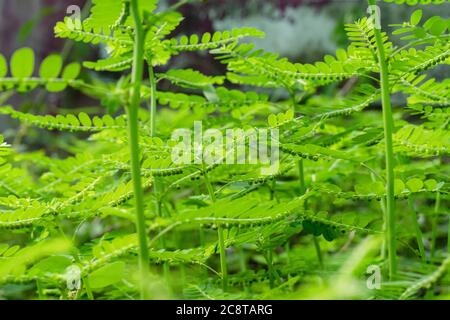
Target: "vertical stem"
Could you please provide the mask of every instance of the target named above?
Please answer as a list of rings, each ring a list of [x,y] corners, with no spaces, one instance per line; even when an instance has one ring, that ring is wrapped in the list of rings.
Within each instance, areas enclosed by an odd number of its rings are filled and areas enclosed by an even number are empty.
[[[239,262],[240,272],[244,275],[247,270],[246,261],[246,257],[245,252],[243,248],[239,248],[238,250],[239,258]],[[247,293],[249,293],[249,288],[246,281],[244,281],[243,284],[244,291]]]
[[[223,228],[222,226],[218,226],[218,237],[219,241],[220,259],[221,270],[222,278],[222,286],[224,291],[228,290],[227,289],[228,278],[227,273],[227,264],[226,260],[225,243],[224,239]]]
[[[46,299],[41,282],[39,279],[36,279],[36,284],[39,300],[44,300]]]
[[[274,198],[275,189],[276,185],[275,187],[276,183],[275,180],[273,180],[271,185],[269,185],[270,195],[270,200],[273,200]]]
[[[290,244],[291,243],[287,242],[284,249],[285,249],[286,254],[286,258],[287,264],[290,264],[291,260],[290,262]]]
[[[447,251],[450,256],[450,216],[449,216],[447,236]]]
[[[156,97],[157,91],[155,78],[153,66],[152,67],[151,62],[149,62],[149,78],[151,95],[150,102],[150,136],[153,137],[155,136],[156,128],[156,108],[157,106],[156,101]]]
[[[417,214],[414,208],[414,204],[412,198],[411,199],[412,195],[408,200],[408,205],[411,216],[412,222],[415,230],[416,238],[419,250],[420,256],[423,262],[426,262],[426,256],[424,247],[423,242],[423,238],[422,233],[420,229],[420,227],[418,223]]]
[[[298,160],[298,167],[300,186],[300,191],[301,195],[304,195],[306,192],[306,187],[304,173],[304,164],[303,159],[299,159],[301,160]]]
[[[89,300],[94,300],[94,296],[92,291],[90,285],[88,278],[84,276],[82,276],[82,279],[85,290]]]
[[[148,69],[151,95],[150,100],[150,137],[154,137],[156,133],[156,107],[157,109],[156,97],[157,91],[153,65],[152,67],[152,61],[148,61]],[[153,176],[153,191],[155,199],[155,207],[157,216],[160,217],[162,216],[162,203],[160,197],[160,182],[158,177]],[[168,263],[164,261],[163,265],[163,269],[164,277],[168,285],[170,282],[170,268]],[[165,249],[166,243],[164,237],[161,237],[160,243]]]
[[[227,289],[228,276],[227,275],[227,267],[225,247],[225,242],[223,228],[220,224],[218,227],[219,253],[220,255],[220,262],[222,278],[222,282],[223,290],[226,291]],[[208,192],[213,203],[213,205],[215,205],[216,199],[215,193],[207,174],[207,173],[204,169],[204,179]]]
[[[266,260],[268,265],[269,272],[270,286],[272,289],[274,286],[275,280],[274,276],[273,263],[273,256],[272,249],[268,249],[266,256]]]
[[[386,220],[387,222],[386,215],[386,204],[383,198],[379,200],[381,211],[382,211],[383,221],[382,229],[385,234],[386,232]],[[382,241],[380,252],[382,254],[380,255],[382,260],[384,261],[386,258],[387,257],[386,252],[386,248],[387,240],[385,236]],[[372,181],[376,181],[375,175],[372,171],[371,176]]]
[[[380,68],[380,75],[382,99],[383,117],[384,124],[386,173],[386,220],[386,231],[388,250],[388,255],[389,277],[391,279],[395,276],[397,269],[396,240],[396,219],[394,191],[394,157],[392,136],[394,127],[390,91],[388,67],[386,57],[384,45],[382,37],[381,30],[375,27],[374,32],[378,53],[378,60]],[[368,0],[369,5],[376,5],[376,0]]]
[[[324,266],[323,261],[322,251],[321,250],[319,241],[318,237],[317,237],[313,235],[313,240],[316,251],[317,256],[320,268],[323,269]]]
[[[242,273],[245,273],[247,270],[246,262],[246,258],[245,253],[243,248],[240,248],[239,251],[239,265]]]
[[[127,109],[128,119],[128,129],[131,160],[131,170],[134,189],[135,207],[137,217],[136,224],[139,240],[139,261],[141,281],[140,295],[142,300],[147,298],[146,289],[146,283],[148,279],[149,270],[148,265],[149,258],[148,253],[148,248],[145,224],[144,209],[143,192],[141,180],[140,165],[139,135],[138,128],[138,112],[140,104],[140,93],[143,74],[144,58],[144,44],[145,36],[141,21],[137,0],[131,0],[131,14],[133,18],[135,29],[135,34],[132,77],[133,91],[130,105]]]
[[[149,110],[150,114],[150,137],[154,137],[156,130],[156,110],[157,106],[156,99],[157,90],[153,66],[152,66],[150,60],[148,68],[151,95],[150,100]],[[156,201],[156,210],[157,216],[161,216],[161,202],[159,198],[159,185],[157,177],[154,177],[153,186],[153,190]]]
[[[213,203],[217,202],[216,201],[216,198],[215,193],[208,176],[207,172],[204,169],[204,179],[206,187],[208,191],[208,193]]]
[[[440,207],[440,194],[441,193],[437,192],[436,197],[434,210],[434,214],[432,220],[432,237],[431,246],[430,261],[434,258],[436,250],[437,233],[437,229],[438,215]]]
[[[300,186],[300,192],[303,196],[306,192],[306,187],[304,169],[304,162],[301,158],[298,162],[298,167]],[[317,237],[313,235],[313,240],[316,253],[320,267],[323,268],[323,259],[319,241],[318,241]],[[307,203],[305,199],[305,211],[307,208]]]

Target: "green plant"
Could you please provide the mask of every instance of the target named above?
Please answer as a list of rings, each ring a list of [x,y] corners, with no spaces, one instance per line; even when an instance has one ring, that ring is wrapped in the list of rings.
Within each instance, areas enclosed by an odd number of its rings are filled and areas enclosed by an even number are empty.
[[[395,163],[394,162],[394,154],[392,137],[394,128],[392,111],[391,96],[389,77],[388,62],[385,51],[385,40],[379,28],[373,27],[373,35],[375,39],[375,43],[380,73],[381,93],[382,98],[383,118],[384,136],[386,148],[386,221],[386,241],[388,245],[389,273],[389,278],[393,278],[397,270],[396,235],[396,217],[394,179],[395,179],[394,172]],[[369,5],[375,6],[375,0],[368,0]]]
[[[21,149],[20,142],[11,146],[0,139],[0,297],[87,299],[144,298],[360,298],[436,298],[433,286],[440,286],[441,296],[449,295],[448,230],[449,171],[448,158],[450,148],[449,115],[450,80],[437,80],[427,71],[450,64],[449,20],[435,15],[423,22],[423,9],[414,11],[409,22],[392,26],[392,35],[401,37],[401,46],[392,43],[388,34],[375,27],[373,17],[364,17],[345,27],[350,45],[313,64],[301,64],[258,49],[242,38],[263,37],[264,33],[249,27],[209,34],[172,37],[183,18],[177,11],[156,11],[157,0],[94,0],[89,16],[79,28],[68,18],[55,26],[56,37],[103,46],[109,57],[94,61],[65,64],[59,55],[51,55],[40,64],[39,77],[34,77],[35,61],[31,48],[18,49],[9,60],[0,54],[0,100],[4,105],[11,94],[43,90],[56,93],[69,88],[99,101],[104,111],[40,115],[7,105],[0,108],[0,112],[27,125],[25,135],[34,135],[42,129],[72,132],[72,141],[58,144],[59,154]],[[227,164],[223,161],[231,153],[226,147],[218,164],[199,161],[198,144],[188,150],[189,163],[174,162],[173,152],[179,142],[172,135],[177,129],[194,127],[199,121],[205,129],[216,129],[225,136],[229,128],[241,129],[233,140],[251,148],[245,132],[256,128],[278,130],[279,138],[269,138],[268,147],[279,146],[279,170],[268,171],[264,161]],[[194,51],[207,52],[226,66],[226,75],[205,75],[196,70],[169,68],[172,57]],[[380,290],[371,291],[365,286],[367,266],[379,266],[388,276]],[[68,287],[68,269],[76,267],[80,271],[81,287]],[[114,73],[121,78],[114,82],[101,79],[96,72]],[[208,148],[217,140],[203,139],[202,146]],[[405,97],[404,101],[391,99],[394,95]],[[284,92],[277,100],[274,92]],[[319,276],[324,286],[316,284]]]
[[[148,280],[148,260],[149,260],[144,210],[144,203],[141,177],[140,162],[139,129],[138,114],[140,106],[141,89],[144,64],[144,56],[145,34],[141,21],[138,0],[123,1],[123,6],[129,7],[129,9],[133,18],[135,38],[134,37],[132,81],[132,94],[130,104],[127,108],[129,141],[130,147],[132,179],[134,187],[135,208],[137,217],[136,223],[139,239],[141,279],[141,298],[146,298],[146,284]],[[122,15],[121,20],[126,19]]]

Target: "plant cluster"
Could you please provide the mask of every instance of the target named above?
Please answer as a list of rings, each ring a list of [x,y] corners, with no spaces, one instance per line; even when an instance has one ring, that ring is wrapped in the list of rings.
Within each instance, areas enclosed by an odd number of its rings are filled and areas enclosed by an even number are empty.
[[[102,46],[109,56],[96,61],[67,63],[56,53],[43,60],[36,76],[34,52],[29,48],[18,49],[9,59],[0,54],[0,102],[12,93],[24,94],[40,88],[52,93],[72,89],[97,100],[105,109],[104,114],[34,114],[9,105],[1,106],[0,113],[18,120],[29,132],[35,127],[48,130],[72,132],[77,138],[69,145],[60,146],[69,156],[59,159],[40,151],[18,151],[0,138],[0,297],[52,299],[122,299],[179,297],[188,299],[351,298],[403,299],[449,297],[450,233],[449,211],[450,80],[435,79],[429,71],[450,65],[450,20],[437,16],[423,19],[426,6],[413,12],[410,21],[390,26],[393,35],[401,37],[402,46],[393,45],[390,34],[377,28],[375,13],[345,26],[350,45],[313,64],[294,63],[271,52],[259,50],[248,41],[265,34],[251,27],[198,35],[171,36],[184,18],[176,10],[157,11],[157,0],[94,0],[88,18],[81,22],[67,18],[55,26],[56,37]],[[279,129],[279,169],[266,176],[260,172],[264,164],[178,164],[173,161],[173,130],[193,127],[194,121],[201,121],[205,129],[254,128]],[[165,69],[172,57],[197,50],[215,56],[227,69],[224,75],[205,75],[194,69]],[[380,268],[383,280],[376,290],[367,287],[367,266]],[[115,83],[79,75],[83,73],[112,72],[121,76]],[[445,7],[446,1],[384,1],[414,5],[431,3]],[[285,91],[289,99],[276,99],[273,92]],[[171,91],[163,91],[160,83],[170,84]],[[392,101],[393,95],[406,99]]]

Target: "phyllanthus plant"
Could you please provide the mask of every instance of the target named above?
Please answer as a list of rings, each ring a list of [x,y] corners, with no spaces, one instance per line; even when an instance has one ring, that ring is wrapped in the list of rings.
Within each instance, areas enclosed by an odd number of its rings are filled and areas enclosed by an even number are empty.
[[[250,42],[265,33],[250,27],[200,34],[174,36],[183,19],[176,6],[158,11],[156,0],[94,0],[85,21],[69,16],[55,25],[55,37],[102,47],[107,56],[95,61],[68,62],[56,53],[44,59],[35,73],[35,57],[32,48],[19,49],[9,58],[0,55],[0,111],[21,123],[21,135],[33,136],[36,128],[71,133],[72,141],[58,146],[64,156],[49,155],[9,145],[0,137],[0,227],[4,241],[0,245],[0,297],[9,296],[9,284],[17,284],[15,292],[39,299],[124,299],[177,298],[252,299],[365,298],[409,299],[449,294],[449,257],[448,180],[450,80],[434,77],[450,63],[449,19],[438,16],[426,18],[429,1],[422,1],[408,21],[385,27],[382,13],[395,5],[368,0],[369,15],[344,26],[350,44],[313,64],[293,62],[257,48]],[[8,96],[35,91],[59,92],[71,89],[96,100],[105,112],[89,114],[87,109],[77,113],[41,114],[35,108],[7,105]],[[194,69],[171,69],[172,58],[195,50],[213,56],[227,69],[223,75],[206,75]],[[368,288],[366,270],[378,270],[376,286]],[[93,76],[96,72],[114,73],[115,81]],[[432,3],[447,8],[443,0]],[[394,94],[405,98],[393,101]]]

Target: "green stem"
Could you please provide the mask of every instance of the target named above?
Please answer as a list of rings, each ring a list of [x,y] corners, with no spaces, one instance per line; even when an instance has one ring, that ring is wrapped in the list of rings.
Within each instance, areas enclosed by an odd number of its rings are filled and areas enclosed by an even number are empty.
[[[323,258],[321,249],[320,244],[318,237],[317,237],[313,235],[313,239],[314,245],[316,252],[320,268],[323,269],[324,267]]]
[[[157,99],[156,101],[157,90],[154,69],[152,65],[150,60],[148,69],[150,86],[151,93],[149,110],[150,114],[150,137],[155,137],[156,133],[156,119]],[[162,216],[162,203],[161,199],[160,190],[161,185],[158,177],[153,177],[153,191],[155,199],[155,207],[157,216],[160,217]],[[164,277],[167,283],[170,284],[170,267],[168,263],[164,261],[163,266],[163,271]],[[161,243],[162,247],[165,248],[166,244],[165,240],[162,236]]]
[[[450,215],[449,218],[448,225],[447,244],[447,250],[450,257]]]
[[[285,245],[286,259],[286,260],[289,265],[291,261],[290,260],[290,244],[288,241]]]
[[[157,91],[153,65],[152,67],[151,62],[150,60],[148,68],[150,87],[151,93],[149,110],[150,114],[150,137],[154,137],[156,134],[156,113],[157,103],[156,99]],[[155,207],[157,216],[160,217],[162,216],[162,205],[160,193],[160,182],[158,177],[153,177],[153,191],[155,199]],[[163,266],[163,271],[164,277],[167,283],[170,284],[170,268],[168,263],[164,261]],[[161,237],[161,244],[164,249],[165,247],[165,239]]]
[[[146,283],[148,279],[149,271],[148,265],[149,257],[145,224],[143,190],[141,180],[139,140],[138,123],[138,113],[140,105],[141,94],[140,93],[143,74],[144,62],[144,46],[145,36],[141,21],[138,5],[138,0],[131,0],[131,14],[133,18],[135,29],[135,37],[132,76],[133,91],[130,105],[127,109],[128,119],[128,132],[129,138],[131,170],[134,189],[135,208],[137,217],[136,224],[139,240],[139,261],[141,281],[140,295],[142,300],[147,298]]]
[[[42,285],[40,280],[38,279],[36,280],[36,284],[39,300],[46,300],[45,294],[44,294]]]
[[[222,286],[224,291],[228,290],[227,289],[228,278],[227,273],[227,265],[225,247],[224,235],[223,228],[222,226],[218,226],[218,237],[219,241],[220,259],[221,270],[222,278]]]
[[[408,200],[408,205],[411,216],[411,218],[415,231],[416,236],[416,240],[418,245],[420,256],[423,262],[426,262],[426,256],[424,247],[423,242],[423,236],[418,222],[417,215],[417,214],[414,208],[414,204],[412,199],[411,196]]]
[[[438,222],[438,215],[440,207],[440,201],[441,197],[439,192],[437,192],[436,197],[434,210],[434,214],[432,220],[432,236],[431,247],[430,260],[431,260],[435,257],[436,247],[437,238],[438,234],[437,230]]]
[[[307,192],[306,187],[304,169],[304,162],[301,158],[298,162],[298,167],[300,186],[300,191],[301,195],[303,195]],[[313,239],[314,245],[316,252],[317,257],[320,267],[323,268],[323,258],[321,250],[319,241],[316,236],[313,235]],[[305,203],[304,208],[306,211],[307,207],[307,202],[305,199]]]
[[[380,67],[380,75],[382,99],[383,117],[384,124],[386,173],[386,192],[387,196],[386,207],[386,233],[388,249],[388,255],[389,277],[391,279],[395,276],[397,269],[396,240],[396,217],[394,191],[394,162],[393,141],[392,137],[394,128],[394,123],[393,119],[390,93],[389,76],[388,68],[383,40],[382,37],[381,30],[375,27],[374,32],[378,54],[378,60]],[[369,5],[376,5],[376,0],[368,0]]]
[[[83,278],[81,278],[83,282],[84,287],[89,300],[94,300],[94,296],[92,291],[90,285],[88,278],[84,276],[81,277]]]
[[[246,255],[244,250],[243,248],[239,248],[238,250],[239,258],[239,262],[240,272],[244,275],[247,270],[246,259]],[[249,293],[249,286],[248,286],[246,281],[244,281],[243,284],[243,288],[246,293]]]
[[[150,87],[151,94],[150,101],[149,109],[150,117],[150,137],[154,137],[156,133],[156,114],[157,104],[156,100],[157,90],[155,77],[154,73],[154,69],[150,61],[148,67]],[[153,186],[153,190],[156,201],[155,207],[156,211],[158,217],[160,217],[162,212],[161,208],[160,189],[160,185],[157,177],[154,177]]]
[[[220,262],[222,278],[222,282],[223,290],[226,291],[227,289],[228,276],[227,275],[227,267],[225,247],[225,242],[223,228],[220,224],[218,227],[219,253],[220,255]],[[204,172],[204,179],[208,192],[213,203],[213,205],[215,205],[216,199],[215,193],[207,174],[205,170]]]
[[[216,202],[216,198],[214,190],[208,176],[207,172],[204,169],[204,179],[207,190],[212,202],[214,203]]]
[[[383,232],[386,233],[386,220],[387,222],[386,215],[386,205],[384,201],[379,201],[383,219],[383,223],[382,228]],[[381,259],[384,261],[385,260],[387,256],[386,251],[386,246],[387,242],[386,241],[386,237],[384,237],[382,241],[380,252]],[[375,182],[377,176],[381,181],[385,182],[384,178],[380,177],[374,170],[370,170],[371,172],[371,180]]]
[[[300,191],[301,195],[304,195],[306,192],[306,188],[304,172],[304,164],[303,159],[299,159],[301,160],[298,160],[298,167],[300,186]]]
[[[148,68],[149,72],[149,78],[151,94],[150,103],[150,136],[153,137],[155,136],[156,128],[156,110],[157,106],[156,99],[157,91],[153,65],[152,67],[150,64]]]
[[[268,266],[270,285],[271,288],[274,288],[275,281],[273,265],[273,256],[272,249],[267,250],[266,259]]]

